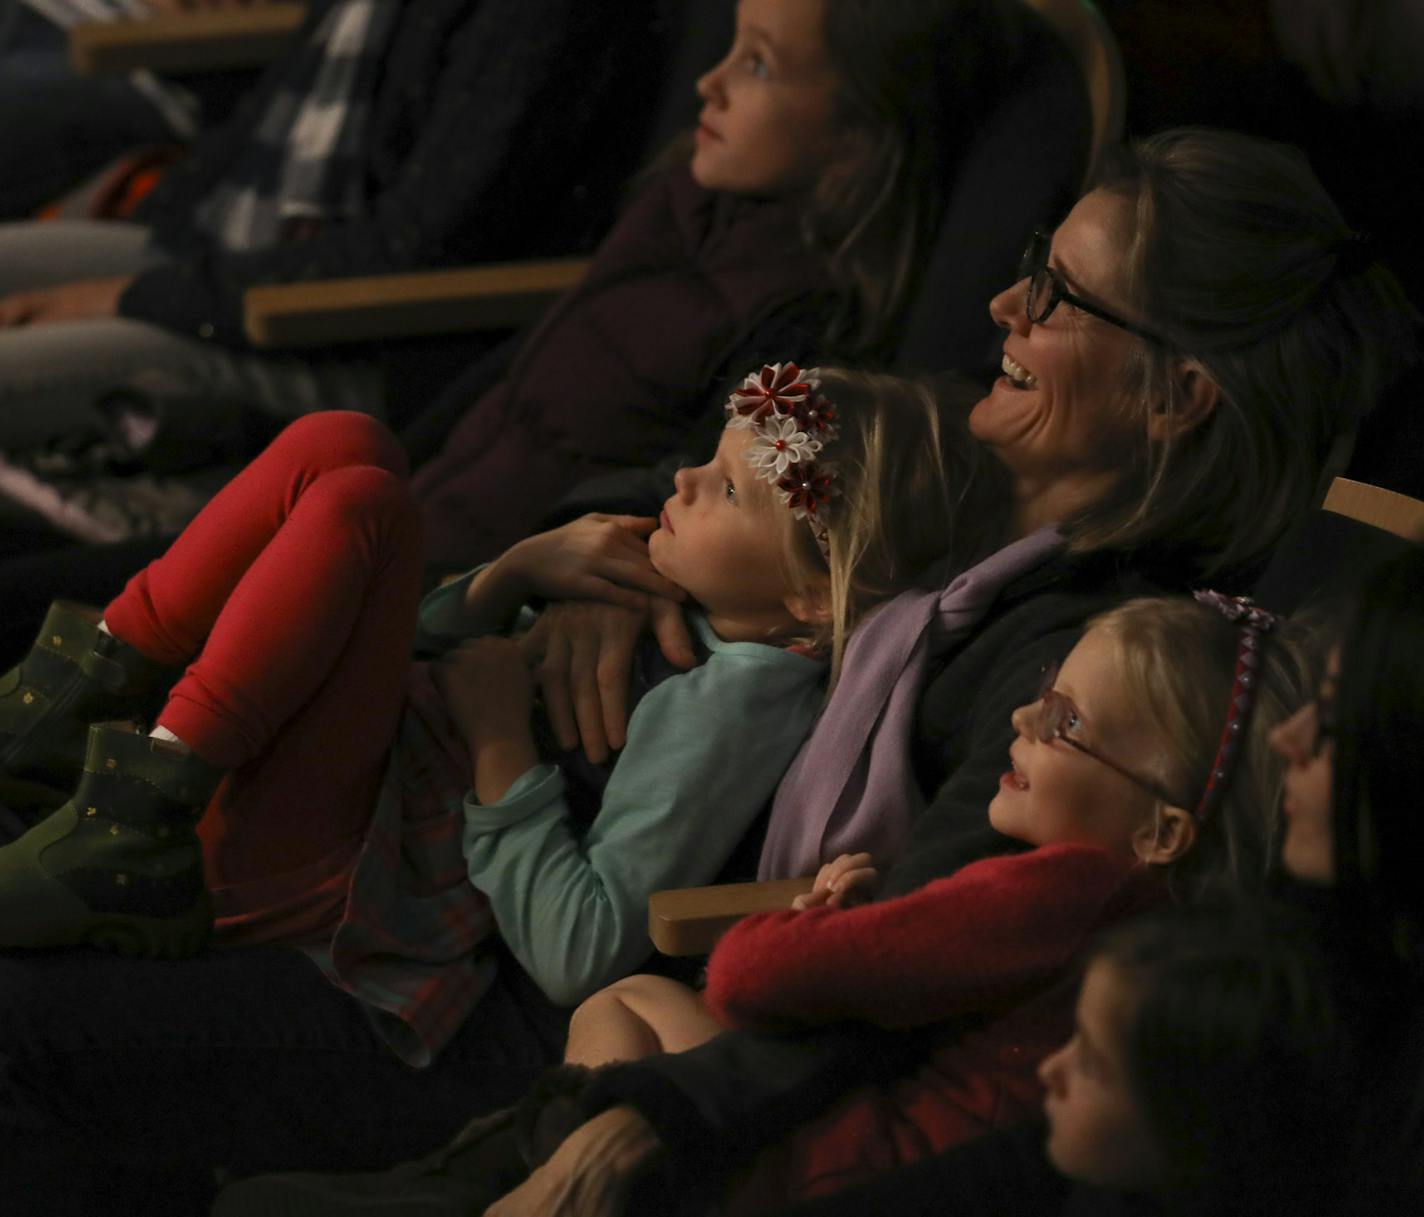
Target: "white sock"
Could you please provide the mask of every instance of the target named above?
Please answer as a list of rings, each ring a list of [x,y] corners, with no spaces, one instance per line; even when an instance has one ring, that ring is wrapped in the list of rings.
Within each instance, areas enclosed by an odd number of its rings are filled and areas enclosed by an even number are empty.
[[[191,748],[170,730],[161,725],[156,725],[148,737],[175,744],[186,752],[191,752]]]

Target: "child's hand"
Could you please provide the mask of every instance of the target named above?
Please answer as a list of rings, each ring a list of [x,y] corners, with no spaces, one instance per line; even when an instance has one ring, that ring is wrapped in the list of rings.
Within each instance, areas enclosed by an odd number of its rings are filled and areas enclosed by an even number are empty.
[[[500,636],[487,636],[466,641],[432,666],[433,677],[453,720],[472,747],[483,740],[514,735],[528,736],[534,684],[517,642]]]
[[[600,600],[642,611],[648,594],[681,601],[685,594],[682,589],[658,573],[649,561],[647,537],[659,527],[656,518],[597,514],[589,514],[556,529],[533,535],[511,547],[498,561],[516,574],[531,593],[553,600]]]
[[[497,636],[489,636],[467,641],[432,667],[433,678],[446,706],[468,744],[473,767],[472,784],[477,800],[486,806],[499,802],[514,782],[539,762],[530,724],[534,683],[516,641]]]
[[[795,897],[792,904],[792,909],[801,910],[819,906],[841,907],[863,902],[868,899],[878,879],[878,872],[871,864],[871,856],[866,853],[842,855],[820,868],[811,891]]]

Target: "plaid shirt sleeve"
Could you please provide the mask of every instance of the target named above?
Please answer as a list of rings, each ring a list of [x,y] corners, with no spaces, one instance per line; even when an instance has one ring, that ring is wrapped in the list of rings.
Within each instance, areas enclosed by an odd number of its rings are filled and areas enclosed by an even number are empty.
[[[433,104],[426,114],[392,114],[392,120],[419,124],[414,143],[398,164],[376,165],[385,175],[361,220],[328,226],[316,235],[247,253],[225,254],[210,248],[139,274],[120,299],[120,314],[241,348],[247,341],[242,322],[242,293],[259,284],[393,273],[447,263],[508,256],[510,242],[528,228],[530,210],[551,190],[569,191],[569,170],[608,119],[607,104],[628,79],[626,67],[644,58],[654,7],[649,0],[621,0],[616,6],[582,4],[575,0],[478,0],[460,25],[441,37],[419,28],[434,0],[406,4],[396,43],[421,49],[386,66],[394,90],[403,88],[409,75],[439,74]],[[229,138],[229,151],[242,152]]]

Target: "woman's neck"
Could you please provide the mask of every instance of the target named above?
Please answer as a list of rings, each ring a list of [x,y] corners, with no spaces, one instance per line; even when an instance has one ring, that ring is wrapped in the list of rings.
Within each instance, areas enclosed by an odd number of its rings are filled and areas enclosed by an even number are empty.
[[[1020,539],[1046,526],[1059,523],[1106,499],[1118,483],[1119,475],[1116,471],[1092,471],[1040,480],[1029,477],[1016,477],[1013,482],[1014,509],[1009,540]]]

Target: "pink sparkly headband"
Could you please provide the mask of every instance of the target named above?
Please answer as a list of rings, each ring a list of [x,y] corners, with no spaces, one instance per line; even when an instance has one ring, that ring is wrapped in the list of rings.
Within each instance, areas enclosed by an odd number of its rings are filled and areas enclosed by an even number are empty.
[[[836,439],[835,406],[819,393],[818,369],[803,371],[790,362],[763,366],[759,372],[748,375],[727,401],[728,428],[752,430],[754,438],[745,456],[762,480],[768,481],[797,518],[807,520],[823,556],[829,557],[829,539],[823,516],[826,504],[837,493],[834,464],[819,457],[826,444]]]
[[[1278,617],[1244,597],[1231,597],[1215,591],[1205,590],[1195,592],[1196,601],[1214,608],[1229,620],[1240,624],[1235,671],[1226,720],[1203,792],[1193,815],[1199,822],[1213,813],[1220,804],[1233,774],[1243,735],[1255,705],[1264,636],[1278,625]]]

